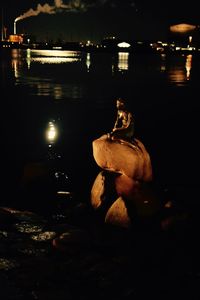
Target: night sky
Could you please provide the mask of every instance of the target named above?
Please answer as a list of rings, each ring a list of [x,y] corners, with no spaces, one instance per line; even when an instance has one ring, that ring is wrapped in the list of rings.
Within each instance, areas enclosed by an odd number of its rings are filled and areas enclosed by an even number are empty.
[[[2,0],[1,3],[3,17],[0,22],[7,28],[7,34],[13,34],[14,20],[19,17],[21,18],[16,22],[17,33],[33,34],[39,40],[51,40],[83,41],[90,40],[95,42],[99,42],[104,38],[110,36],[114,36],[121,39],[132,40],[141,40],[166,39],[170,25],[179,23],[200,24],[200,13],[198,7],[198,1],[192,0],[185,4],[185,1],[175,0],[162,1],[154,0],[98,0],[94,1],[88,0],[48,0],[50,1],[22,0],[17,1],[11,0]]]

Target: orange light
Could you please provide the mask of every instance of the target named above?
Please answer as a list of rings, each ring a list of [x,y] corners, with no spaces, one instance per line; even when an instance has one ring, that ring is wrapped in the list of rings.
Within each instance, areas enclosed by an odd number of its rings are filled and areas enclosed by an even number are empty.
[[[185,33],[193,30],[197,27],[194,25],[189,24],[181,23],[183,24],[171,25],[170,27],[170,31],[172,32],[181,33]]]

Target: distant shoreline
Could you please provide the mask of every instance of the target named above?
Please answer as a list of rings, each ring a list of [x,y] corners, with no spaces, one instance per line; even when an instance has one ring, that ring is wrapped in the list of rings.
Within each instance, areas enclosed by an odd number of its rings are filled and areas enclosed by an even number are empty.
[[[200,54],[200,48],[190,47],[175,47],[165,46],[161,47],[160,45],[154,45],[146,42],[136,43],[127,48],[121,48],[116,45],[108,45],[106,46],[102,44],[98,45],[90,45],[78,43],[65,43],[61,44],[57,43],[35,43],[29,44],[14,42],[4,41],[0,41],[0,50],[5,49],[20,49],[29,50],[27,49],[34,50],[45,50],[68,51],[75,51],[101,53],[115,53],[122,52],[127,53],[161,54],[175,54],[179,53],[184,54]]]

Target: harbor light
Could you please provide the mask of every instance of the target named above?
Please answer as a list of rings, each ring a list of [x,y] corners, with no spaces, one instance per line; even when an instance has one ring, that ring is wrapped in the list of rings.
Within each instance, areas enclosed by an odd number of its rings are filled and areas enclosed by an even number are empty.
[[[129,43],[125,42],[120,42],[122,43],[119,43],[116,45],[120,48],[129,48],[131,45]]]
[[[50,121],[48,124],[47,132],[46,133],[46,137],[48,141],[50,144],[54,143],[56,139],[58,134],[57,131],[56,127],[54,123],[55,122]]]

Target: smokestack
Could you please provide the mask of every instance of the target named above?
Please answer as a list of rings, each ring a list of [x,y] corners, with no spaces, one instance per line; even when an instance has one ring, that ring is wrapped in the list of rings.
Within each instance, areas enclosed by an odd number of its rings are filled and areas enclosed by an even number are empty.
[[[37,16],[41,13],[48,14],[55,14],[58,12],[84,12],[88,10],[89,8],[102,6],[107,3],[108,0],[99,0],[93,4],[87,4],[81,0],[70,0],[68,4],[64,4],[62,0],[54,0],[54,5],[49,5],[48,3],[42,4],[44,5],[38,4],[35,10],[31,8],[27,11],[21,15],[16,18],[14,22],[14,35],[16,35],[16,22],[20,20],[22,20],[26,18]]]
[[[3,41],[3,10],[2,8],[1,15],[2,19],[1,24],[1,41]]]
[[[16,35],[16,21],[14,21],[14,35]]]

